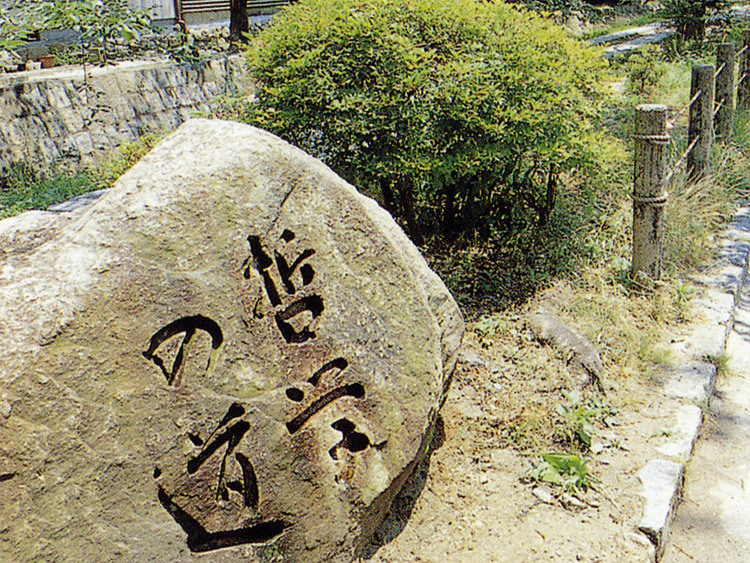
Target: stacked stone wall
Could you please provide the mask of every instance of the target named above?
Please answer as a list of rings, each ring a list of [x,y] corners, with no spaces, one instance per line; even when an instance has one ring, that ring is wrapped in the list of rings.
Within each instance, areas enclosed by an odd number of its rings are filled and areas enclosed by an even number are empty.
[[[217,106],[223,94],[250,87],[241,57],[213,61],[200,71],[169,63],[128,62],[109,67],[64,67],[46,70],[8,74],[0,77],[0,170],[22,160],[41,170],[56,166],[75,168],[91,163],[98,156],[150,132],[173,130],[188,118],[208,113]]]

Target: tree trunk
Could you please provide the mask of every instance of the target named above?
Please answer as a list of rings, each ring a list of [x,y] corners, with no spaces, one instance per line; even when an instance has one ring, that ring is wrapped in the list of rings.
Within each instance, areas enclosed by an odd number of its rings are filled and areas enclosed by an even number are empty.
[[[555,173],[555,165],[551,164],[548,176],[545,199],[545,202],[542,213],[540,214],[539,223],[540,227],[544,227],[548,224],[556,203],[558,181],[557,176]]]
[[[445,195],[444,199],[442,223],[441,230],[443,235],[449,237],[455,234],[456,224],[456,204],[456,191],[454,185],[445,186]]]
[[[247,0],[230,0],[230,37],[232,41],[247,42],[247,38],[244,34],[248,32],[249,28],[247,8]]]
[[[411,187],[407,185],[400,187],[399,192],[401,202],[401,206],[403,211],[409,237],[415,245],[420,246],[424,243],[424,236],[418,223],[414,206],[413,195]]]

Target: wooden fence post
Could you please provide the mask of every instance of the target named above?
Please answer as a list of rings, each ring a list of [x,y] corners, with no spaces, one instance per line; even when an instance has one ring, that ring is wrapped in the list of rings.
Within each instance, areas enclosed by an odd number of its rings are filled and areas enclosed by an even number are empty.
[[[711,65],[697,65],[692,68],[691,85],[691,100],[700,93],[691,106],[689,112],[688,146],[695,142],[694,146],[687,158],[687,166],[688,174],[691,179],[697,179],[707,174],[710,169],[710,161],[714,132],[714,105],[715,67]]]
[[[737,106],[738,110],[745,110],[750,109],[750,30],[743,31],[743,52],[739,59],[738,81]]]
[[[667,172],[667,146],[670,140],[667,130],[667,118],[668,110],[665,105],[645,104],[637,107],[635,118],[635,153],[633,205],[633,246],[631,276],[636,280],[644,277],[651,280],[660,280],[662,262],[664,229],[664,210],[668,198],[664,184]]]
[[[715,121],[716,139],[725,142],[731,142],[733,134],[734,104],[734,84],[735,48],[732,43],[720,43],[717,48],[717,58],[716,95],[717,110]]]

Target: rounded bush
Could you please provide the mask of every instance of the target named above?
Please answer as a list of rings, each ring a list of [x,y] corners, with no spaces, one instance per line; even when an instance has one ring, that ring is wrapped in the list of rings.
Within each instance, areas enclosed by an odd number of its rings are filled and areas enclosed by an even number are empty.
[[[531,217],[546,223],[554,205],[558,175],[593,162],[589,140],[603,95],[603,77],[606,67],[599,52],[570,37],[565,30],[535,13],[499,2],[423,0],[303,0],[284,9],[256,39],[247,57],[258,88],[246,118],[319,157],[354,185],[378,199],[393,214],[403,219],[413,240],[419,244],[424,231],[452,234],[481,227],[508,228]]]

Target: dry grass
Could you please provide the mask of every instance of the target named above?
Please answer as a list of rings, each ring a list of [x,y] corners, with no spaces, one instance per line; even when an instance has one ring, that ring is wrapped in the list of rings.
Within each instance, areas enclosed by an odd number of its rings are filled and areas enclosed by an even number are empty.
[[[737,146],[717,148],[712,174],[701,181],[685,184],[684,174],[676,176],[667,210],[663,279],[647,291],[628,280],[632,230],[632,203],[625,187],[615,190],[604,212],[585,234],[586,244],[594,250],[590,261],[574,275],[559,279],[524,306],[493,314],[474,324],[468,338],[470,345],[481,346],[494,357],[490,381],[476,383],[488,390],[485,401],[490,401],[503,418],[491,422],[486,434],[498,443],[528,453],[570,448],[561,438],[566,433],[555,406],[563,402],[562,390],[575,388],[566,357],[535,340],[524,321],[525,314],[543,304],[554,311],[570,326],[585,335],[597,348],[602,358],[609,385],[618,389],[606,398],[616,410],[638,408],[655,375],[670,364],[669,342],[682,325],[692,320],[691,301],[699,290],[690,283],[689,276],[710,262],[716,250],[714,236],[734,213],[738,201],[750,193],[750,161],[746,152],[746,127],[737,129]]]

